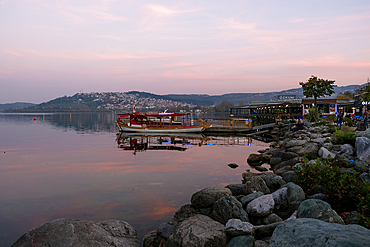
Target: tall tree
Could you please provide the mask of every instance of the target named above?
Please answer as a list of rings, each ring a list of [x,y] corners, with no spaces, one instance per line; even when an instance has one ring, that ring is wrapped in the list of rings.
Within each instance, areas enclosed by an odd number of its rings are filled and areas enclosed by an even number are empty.
[[[326,80],[318,78],[317,77],[312,75],[308,80],[307,82],[299,82],[299,83],[302,87],[303,91],[303,95],[307,97],[313,97],[315,102],[314,104],[315,110],[315,120],[318,121],[318,113],[317,98],[333,94],[334,92],[334,87],[337,85],[334,85],[335,81],[333,80]]]

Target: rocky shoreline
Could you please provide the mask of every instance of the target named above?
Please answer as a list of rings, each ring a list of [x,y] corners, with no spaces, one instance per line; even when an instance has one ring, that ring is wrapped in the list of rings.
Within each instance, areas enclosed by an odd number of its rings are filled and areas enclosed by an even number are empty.
[[[359,173],[357,179],[363,183],[370,183],[370,128],[366,131],[358,131],[355,146],[349,144],[339,145],[332,144],[332,135],[326,126],[314,126],[310,123],[305,122],[304,130],[294,131],[291,125],[278,124],[274,130],[276,142],[272,142],[269,149],[259,151],[259,154],[251,154],[248,159],[248,163],[259,165],[268,163],[271,168],[271,172],[254,173],[247,171],[242,174],[242,183],[229,185],[224,188],[209,187],[201,190],[191,195],[191,203],[181,207],[170,222],[163,223],[155,230],[147,234],[143,239],[143,247],[209,246],[214,247],[253,246],[370,246],[370,230],[359,225],[357,213],[353,211],[342,218],[333,210],[326,195],[319,190],[309,195],[299,186],[293,183],[295,173],[294,168],[304,162],[303,156],[314,162],[317,157],[324,159],[330,157],[350,164],[350,167]],[[137,236],[135,229],[126,222],[118,220],[99,222],[59,219],[47,223],[29,231],[16,241],[12,246],[140,246],[140,241]],[[350,168],[343,168],[343,173],[350,172]]]

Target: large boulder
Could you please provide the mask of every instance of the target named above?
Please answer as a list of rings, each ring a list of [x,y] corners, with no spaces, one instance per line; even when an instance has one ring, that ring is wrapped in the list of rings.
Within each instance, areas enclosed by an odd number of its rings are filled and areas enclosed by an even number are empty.
[[[230,189],[230,192],[231,190],[233,196],[243,195],[244,193],[244,184],[230,184],[225,187],[226,188]]]
[[[318,199],[309,199],[304,201],[303,201],[298,208],[298,217],[301,218],[312,218],[321,220],[329,223],[333,223],[344,224],[343,220],[342,219],[331,207],[328,203]]]
[[[356,137],[356,141],[355,145],[356,153],[357,157],[360,157],[365,151],[366,150],[370,147],[370,139],[366,137]]]
[[[175,212],[174,217],[175,220],[179,222],[181,222],[195,215],[200,213],[200,211],[199,210],[194,208],[191,204],[185,204],[187,205],[183,205],[179,210]]]
[[[231,239],[230,242],[225,246],[228,247],[242,247],[240,246],[247,247],[253,247],[254,245],[254,237],[252,236],[239,236]]]
[[[232,192],[227,188],[208,187],[208,188],[203,189],[193,194],[191,198],[191,205],[195,208],[204,208],[212,206],[217,200],[225,196],[231,196]]]
[[[281,222],[277,222],[267,225],[263,225],[255,226],[255,238],[257,239],[261,239],[268,238],[272,236],[274,231],[277,226],[284,223],[284,221],[279,221]]]
[[[285,219],[291,216],[295,210],[297,210],[300,204],[304,199],[305,201],[305,195],[303,189],[299,186],[291,182],[290,182],[278,190],[273,193],[272,194],[273,197],[275,202],[275,207],[274,212],[278,215],[283,219]]]
[[[273,166],[273,169],[276,174],[276,171],[283,167],[290,166],[288,167],[293,167],[295,164],[300,163],[304,161],[302,157],[297,157],[290,159],[291,160],[284,161],[275,166]]]
[[[353,155],[354,153],[354,147],[353,149],[352,145],[348,144],[344,144],[342,145],[341,146],[340,153],[348,154],[349,155]]]
[[[350,246],[361,246],[363,247],[370,246],[370,230],[367,229],[358,225],[344,225],[328,223],[320,220],[305,218],[302,219],[290,220],[276,227],[271,238],[270,247],[303,246],[326,246],[330,247],[339,246],[345,247]]]
[[[321,158],[326,159],[330,157],[330,158],[334,159],[336,155],[335,153],[331,152],[325,148],[323,147],[321,147],[318,153],[320,157],[323,157]]]
[[[281,176],[279,176],[271,172],[265,172],[259,175],[258,176],[262,178],[265,182],[270,191],[275,191],[281,187],[282,185],[286,184],[286,183]]]
[[[274,209],[274,204],[275,204],[273,196],[270,194],[269,194],[257,198],[251,202],[247,205],[247,210],[248,214],[249,214],[256,217],[263,217],[268,215],[272,213]]]
[[[246,208],[249,203],[255,199],[259,197],[264,195],[264,193],[262,192],[256,192],[245,196],[240,199],[240,201],[242,204],[243,208]]]
[[[213,209],[211,214],[211,218],[223,224],[226,224],[229,219],[239,219],[243,221],[249,221],[247,213],[244,210],[241,203],[234,197],[232,196],[221,197],[213,206]]]
[[[307,143],[307,140],[289,140],[284,146],[285,150],[286,149],[293,147],[302,146]]]
[[[255,176],[247,178],[244,186],[244,190],[246,195],[257,192],[262,192],[265,194],[269,194],[270,192],[270,191],[265,182],[261,177],[258,176]]]
[[[310,160],[312,159],[316,159],[318,156],[318,151],[319,149],[317,143],[306,143],[305,145],[296,149],[296,153],[302,157],[304,156],[305,157]]]
[[[62,219],[58,219],[46,223],[29,231],[19,238],[11,247],[36,246],[61,246],[98,246],[96,247],[113,246],[140,247],[140,242],[135,229],[125,221],[117,220],[112,220],[97,222],[82,220]]]
[[[167,246],[176,247],[224,247],[227,242],[227,237],[224,231],[225,228],[223,224],[213,220],[207,216],[203,215],[195,215],[184,221],[178,225],[168,239]]]

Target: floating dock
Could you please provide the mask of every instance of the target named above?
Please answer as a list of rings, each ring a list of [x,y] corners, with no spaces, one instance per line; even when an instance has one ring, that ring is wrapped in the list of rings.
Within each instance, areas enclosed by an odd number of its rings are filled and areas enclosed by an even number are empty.
[[[240,119],[221,119],[209,121],[211,120],[207,119],[206,120],[207,123],[211,124],[211,127],[205,130],[204,133],[216,133],[214,132],[223,133],[245,133],[254,132],[254,131],[258,132],[262,130],[266,130],[274,127],[276,123],[264,124],[265,125],[252,126],[252,120],[250,119],[244,119],[238,118]]]

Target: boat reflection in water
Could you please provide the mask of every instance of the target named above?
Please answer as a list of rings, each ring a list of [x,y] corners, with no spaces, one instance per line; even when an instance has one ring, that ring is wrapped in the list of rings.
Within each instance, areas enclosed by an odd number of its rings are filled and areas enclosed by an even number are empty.
[[[116,139],[118,147],[124,150],[128,150],[133,151],[134,156],[138,152],[142,152],[148,150],[163,150],[184,151],[191,147],[197,146],[198,147],[206,146],[223,145],[225,146],[230,145],[251,146],[253,140],[249,137],[241,136],[207,136],[203,134],[199,133],[144,133],[146,134],[138,133],[132,133],[122,132],[117,134],[117,138]]]

